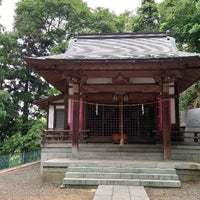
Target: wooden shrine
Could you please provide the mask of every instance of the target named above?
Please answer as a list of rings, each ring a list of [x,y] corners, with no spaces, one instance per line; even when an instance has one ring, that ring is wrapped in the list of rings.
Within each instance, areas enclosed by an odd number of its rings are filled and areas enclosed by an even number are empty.
[[[200,58],[198,54],[179,51],[176,46],[174,38],[170,37],[164,32],[156,33],[127,33],[105,34],[81,34],[76,36],[69,41],[67,51],[63,54],[41,57],[29,57],[24,59],[33,70],[44,78],[52,85],[60,91],[60,95],[35,102],[40,106],[48,110],[48,116],[47,133],[53,133],[55,137],[60,137],[64,140],[71,136],[72,142],[72,151],[75,158],[78,153],[79,149],[79,142],[112,142],[112,135],[118,133],[122,139],[123,134],[127,134],[127,143],[154,143],[158,142],[163,143],[164,149],[164,159],[170,159],[170,145],[173,131],[179,131],[179,94],[185,90],[200,78]]]

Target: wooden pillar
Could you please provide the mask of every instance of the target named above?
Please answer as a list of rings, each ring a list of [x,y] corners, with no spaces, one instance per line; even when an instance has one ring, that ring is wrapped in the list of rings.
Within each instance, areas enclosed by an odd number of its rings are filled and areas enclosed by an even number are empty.
[[[85,103],[83,105],[83,129],[87,129],[86,123],[87,121],[87,107]],[[86,101],[85,96],[83,96],[83,101]]]
[[[79,157],[79,101],[80,97],[79,92],[79,84],[73,84],[73,117],[72,134],[72,157],[76,159],[80,158]]]
[[[162,110],[163,130],[163,137],[164,155],[164,160],[166,160],[170,159],[171,155],[171,124],[170,120],[169,103],[169,85],[170,84],[166,83],[161,84],[163,85],[162,104]]]
[[[68,124],[68,84],[66,80],[65,82],[65,86],[64,101],[64,130],[68,130],[69,129]]]
[[[68,96],[66,93],[64,96],[64,130],[68,130],[69,129],[68,124]]]
[[[180,128],[180,117],[179,102],[179,98],[177,90],[177,84],[175,84],[175,108],[176,122],[176,128],[175,126],[176,130],[179,130]]]
[[[124,135],[123,130],[123,96],[121,93],[120,102],[120,128],[119,126],[120,130],[120,145],[123,145],[124,144],[123,133]]]

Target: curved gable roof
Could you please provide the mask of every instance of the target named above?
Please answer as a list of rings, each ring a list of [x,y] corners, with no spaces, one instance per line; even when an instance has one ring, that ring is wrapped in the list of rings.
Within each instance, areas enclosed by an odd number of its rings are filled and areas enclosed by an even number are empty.
[[[67,51],[63,54],[55,55],[46,57],[42,57],[42,59],[51,59],[88,60],[112,60],[119,59],[117,60],[130,59],[138,59],[177,58],[181,57],[198,56],[194,53],[183,52],[179,51],[175,43],[175,39],[171,37],[167,36],[167,34],[162,32],[160,33],[134,33],[112,34],[85,34],[79,35],[69,41],[69,45]]]
[[[112,72],[112,76],[117,76],[116,73],[127,72],[127,73],[132,72],[140,71],[140,75],[146,69],[146,73],[142,76],[146,77],[153,73],[152,77],[157,76],[161,76],[161,74],[169,72],[174,76],[176,76],[176,80],[178,91],[178,93],[182,92],[200,78],[200,54],[179,51],[176,46],[174,38],[170,37],[165,32],[159,32],[157,33],[127,33],[105,34],[84,34],[78,35],[69,41],[68,49],[65,53],[51,56],[25,58],[26,62],[31,66],[33,70],[37,72],[56,88],[62,92],[65,91],[65,81],[69,78],[78,74],[80,76],[93,77],[92,71],[96,73],[100,77],[108,76],[107,71]]]

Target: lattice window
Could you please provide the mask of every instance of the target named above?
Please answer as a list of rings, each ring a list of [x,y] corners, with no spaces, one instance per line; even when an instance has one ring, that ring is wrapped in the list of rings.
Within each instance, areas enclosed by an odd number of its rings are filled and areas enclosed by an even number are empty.
[[[156,121],[155,115],[156,117],[155,110],[155,105],[153,104],[148,104],[146,105],[132,105],[128,106],[128,105],[123,106],[123,132],[129,136],[151,136],[152,132],[155,128],[155,119]],[[94,104],[95,105],[88,105],[87,108],[87,125],[91,135],[94,136],[110,136],[114,133],[120,133],[120,106],[112,105],[109,106],[98,104],[98,106]]]
[[[64,110],[56,110],[55,117],[55,128],[58,129],[64,129]]]

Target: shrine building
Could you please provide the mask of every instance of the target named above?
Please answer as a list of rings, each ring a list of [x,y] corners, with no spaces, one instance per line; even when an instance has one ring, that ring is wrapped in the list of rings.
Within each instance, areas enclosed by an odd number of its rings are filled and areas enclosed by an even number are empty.
[[[180,51],[176,46],[175,39],[169,36],[164,32],[157,32],[153,33],[126,33],[104,34],[80,34],[69,40],[67,51],[62,54],[40,57],[26,57],[25,60],[29,66],[55,88],[60,91],[59,95],[35,101],[40,107],[47,110],[47,128],[43,137],[43,146],[47,143],[72,143],[72,157],[79,158],[79,147],[80,143],[95,143],[117,143],[122,145],[131,144],[156,144],[158,143],[163,145],[163,159],[171,159],[171,144],[173,141],[184,142],[184,137],[180,131],[179,106],[179,95],[200,78],[200,58],[199,54]]]

